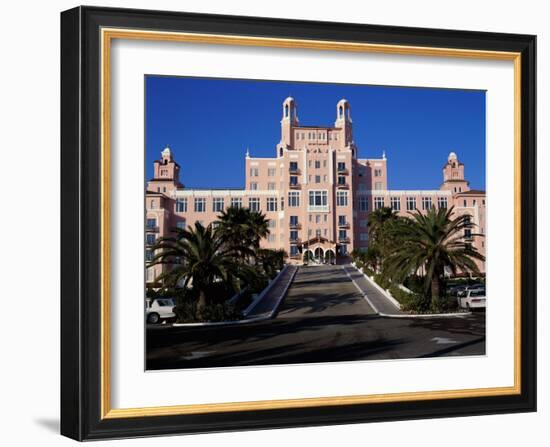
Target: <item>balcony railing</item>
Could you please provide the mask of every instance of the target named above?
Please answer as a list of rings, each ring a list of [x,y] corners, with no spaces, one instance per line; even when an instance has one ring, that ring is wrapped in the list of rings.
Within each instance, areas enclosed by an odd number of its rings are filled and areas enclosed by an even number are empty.
[[[347,235],[346,237],[339,237],[338,240],[339,243],[349,243],[350,239]]]
[[[338,168],[337,170],[338,174],[346,175],[350,173],[349,172],[348,169],[344,167],[345,168]]]
[[[299,183],[289,183],[289,188],[294,189],[301,189],[301,184]]]
[[[301,229],[301,223],[297,222],[290,222],[289,227],[291,229]]]
[[[146,226],[146,232],[150,232],[157,233],[160,231],[158,226]]]
[[[338,222],[338,227],[341,228],[350,228],[350,223],[348,222]]]
[[[302,173],[301,172],[300,169],[296,167],[296,168],[289,167],[289,173],[292,174],[298,175]]]
[[[308,205],[307,211],[310,212],[329,212],[329,205]]]
[[[291,244],[299,244],[301,243],[301,239],[299,238],[291,238],[289,239]]]
[[[349,184],[347,183],[338,183],[337,186],[338,189],[349,189]]]

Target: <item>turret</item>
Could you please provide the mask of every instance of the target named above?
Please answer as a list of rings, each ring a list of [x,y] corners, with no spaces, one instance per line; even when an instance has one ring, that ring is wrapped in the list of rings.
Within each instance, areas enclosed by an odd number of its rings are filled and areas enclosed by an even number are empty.
[[[282,109],[281,132],[281,143],[283,147],[293,147],[293,127],[298,125],[297,106],[295,100],[291,97],[287,97],[283,103]]]

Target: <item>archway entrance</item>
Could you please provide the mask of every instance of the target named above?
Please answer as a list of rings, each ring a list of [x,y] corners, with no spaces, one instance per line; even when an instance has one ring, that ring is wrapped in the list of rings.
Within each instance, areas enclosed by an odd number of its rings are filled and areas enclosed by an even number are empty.
[[[314,258],[317,263],[322,263],[324,259],[324,253],[322,248],[320,247],[316,247],[314,253]]]

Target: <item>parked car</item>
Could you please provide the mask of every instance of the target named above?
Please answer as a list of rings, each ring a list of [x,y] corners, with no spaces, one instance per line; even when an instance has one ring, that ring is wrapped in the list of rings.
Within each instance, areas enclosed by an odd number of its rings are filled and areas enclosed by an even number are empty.
[[[469,310],[474,309],[484,309],[486,306],[486,293],[485,288],[481,287],[477,287],[479,288],[470,289],[460,292],[457,297],[458,303],[459,308],[465,308]]]
[[[164,320],[169,319],[175,317],[174,308],[176,304],[174,298],[157,298],[155,299],[146,299],[146,322],[150,324],[157,324]]]

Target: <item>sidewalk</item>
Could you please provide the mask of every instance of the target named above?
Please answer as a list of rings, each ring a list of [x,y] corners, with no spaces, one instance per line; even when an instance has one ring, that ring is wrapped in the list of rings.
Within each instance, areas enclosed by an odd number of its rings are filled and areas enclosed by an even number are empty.
[[[356,285],[366,297],[369,302],[376,312],[380,314],[384,314],[389,316],[406,315],[391,301],[368,279],[356,268],[350,265],[342,266],[350,278],[354,281]]]
[[[269,317],[273,316],[283,299],[298,269],[298,267],[294,265],[288,265],[284,272],[281,273],[274,281],[263,297],[262,297],[255,303],[251,305],[246,315],[246,319],[261,317],[265,316]]]

